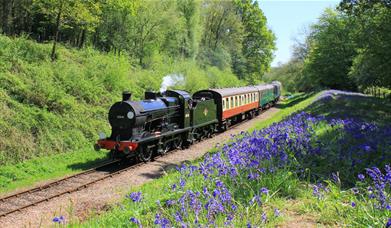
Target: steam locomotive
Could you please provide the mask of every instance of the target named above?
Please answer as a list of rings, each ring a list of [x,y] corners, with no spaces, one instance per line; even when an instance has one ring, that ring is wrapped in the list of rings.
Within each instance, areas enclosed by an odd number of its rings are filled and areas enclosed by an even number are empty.
[[[269,84],[232,88],[200,90],[192,95],[184,91],[176,90],[168,90],[164,92],[145,92],[145,99],[140,101],[131,101],[131,93],[123,92],[122,100],[111,106],[108,117],[112,130],[110,137],[101,136],[95,145],[96,150],[105,149],[110,150],[110,156],[114,159],[136,157],[141,161],[146,162],[150,160],[154,153],[163,154],[174,148],[186,148],[195,142],[211,136],[217,132],[225,131],[232,125],[245,119],[250,119],[259,114],[261,110],[271,107],[279,100],[281,93],[281,83],[276,81]]]

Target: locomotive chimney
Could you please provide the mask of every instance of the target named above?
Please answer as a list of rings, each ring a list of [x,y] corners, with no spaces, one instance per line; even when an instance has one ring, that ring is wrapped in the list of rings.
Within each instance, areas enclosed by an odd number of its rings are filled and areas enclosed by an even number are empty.
[[[122,94],[122,101],[130,101],[131,99],[131,94],[132,96],[131,92],[127,91],[124,91]]]

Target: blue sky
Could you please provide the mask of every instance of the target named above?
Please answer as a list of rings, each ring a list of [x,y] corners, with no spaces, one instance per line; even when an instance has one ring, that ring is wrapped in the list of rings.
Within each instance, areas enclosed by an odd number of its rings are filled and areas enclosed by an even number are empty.
[[[334,7],[338,5],[339,1],[337,0],[320,1],[314,0],[303,0],[299,1],[295,0],[258,0],[259,4],[265,15],[267,17],[268,25],[276,35],[277,39],[276,43],[277,49],[274,54],[275,56],[271,66],[277,66],[279,62],[284,63],[290,59],[292,50],[291,48],[294,43],[294,38],[296,37],[301,38],[300,34],[303,29],[312,23],[316,22],[318,18],[327,7]]]

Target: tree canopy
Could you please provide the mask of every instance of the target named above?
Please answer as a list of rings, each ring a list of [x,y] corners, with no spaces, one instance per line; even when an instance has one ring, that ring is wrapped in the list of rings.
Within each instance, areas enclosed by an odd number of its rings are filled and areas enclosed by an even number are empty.
[[[272,70],[273,72],[267,75],[268,80],[273,80],[277,78],[287,83],[292,91],[302,91],[311,90],[319,88],[328,88],[350,90],[364,90],[370,87],[382,87],[391,89],[391,2],[387,0],[362,0],[358,1],[354,0],[343,0],[336,9],[326,9],[317,22],[310,26],[309,31],[304,41],[298,42],[294,49],[295,54],[289,63],[283,65]],[[296,69],[295,73],[285,73],[290,69]],[[276,75],[276,72],[283,72],[283,75]]]
[[[275,36],[267,26],[266,18],[255,0],[230,0],[224,1],[202,0],[167,0],[157,1],[123,0],[10,0],[1,2],[0,9],[0,25],[2,33],[13,36],[25,35],[40,42],[53,42],[52,59],[56,60],[56,43],[60,42],[74,47],[81,48],[85,46],[92,46],[102,51],[112,52],[118,55],[127,55],[134,67],[150,68],[158,55],[167,61],[174,61],[180,59],[196,60],[203,67],[213,67],[234,72],[239,78],[252,84],[261,80],[264,73],[269,70],[273,52],[275,48]]]

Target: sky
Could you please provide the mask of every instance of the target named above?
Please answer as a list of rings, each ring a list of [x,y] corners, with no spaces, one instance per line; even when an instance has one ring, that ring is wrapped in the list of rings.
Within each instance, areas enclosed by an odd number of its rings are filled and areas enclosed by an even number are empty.
[[[294,38],[303,39],[303,32],[310,24],[315,23],[324,10],[328,7],[332,7],[333,8],[338,5],[339,1],[337,0],[330,0],[326,1],[316,0],[258,0],[260,7],[266,16],[268,25],[277,37],[276,44],[277,49],[274,54],[275,56],[271,66],[276,66],[280,63],[285,63],[289,61],[292,51],[292,46],[294,43]]]

